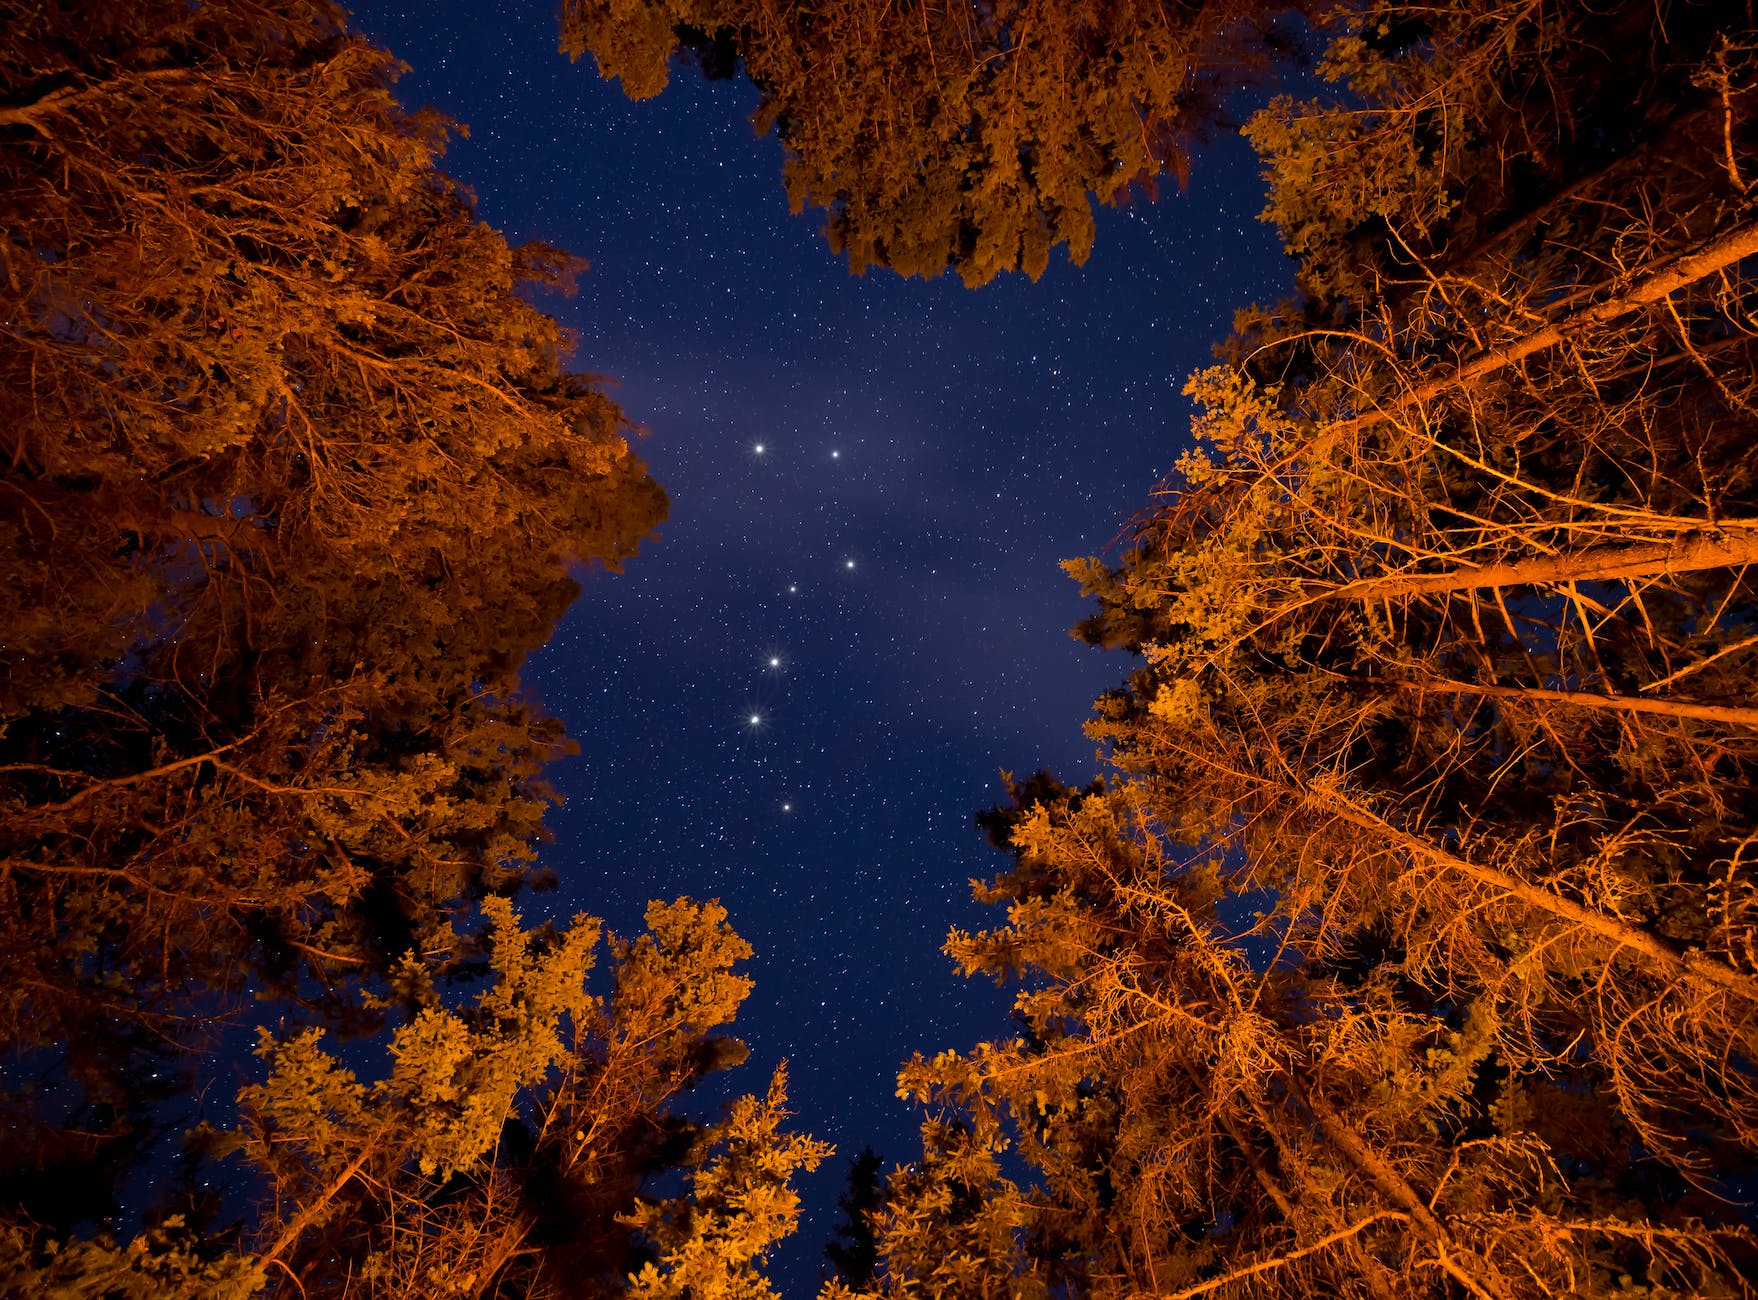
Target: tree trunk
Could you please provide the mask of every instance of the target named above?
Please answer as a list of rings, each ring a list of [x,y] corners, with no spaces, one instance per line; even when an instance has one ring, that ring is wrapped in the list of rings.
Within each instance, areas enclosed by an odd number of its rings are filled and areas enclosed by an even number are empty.
[[[1513,587],[1572,581],[1598,581],[1655,576],[1758,563],[1758,521],[1741,520],[1682,534],[1671,542],[1600,546],[1562,555],[1534,557],[1437,573],[1396,573],[1348,582],[1308,598],[1321,600],[1343,597],[1366,601],[1422,594],[1447,593],[1495,587]]]
[[[1758,254],[1758,224],[1738,227],[1695,252],[1679,258],[1643,278],[1625,292],[1595,304],[1533,332],[1479,354],[1450,373],[1421,383],[1379,408],[1338,423],[1337,429],[1358,429],[1380,423],[1409,408],[1526,359],[1563,342],[1572,333],[1602,325],[1639,308],[1659,302],[1683,287]]]

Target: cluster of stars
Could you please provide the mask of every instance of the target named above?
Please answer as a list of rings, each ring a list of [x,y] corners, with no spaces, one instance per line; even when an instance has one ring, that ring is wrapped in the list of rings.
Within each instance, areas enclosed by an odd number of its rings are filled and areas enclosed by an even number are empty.
[[[780,672],[784,666],[783,654],[772,652],[763,657],[764,667],[772,674]],[[754,731],[762,727],[765,720],[761,710],[753,709],[746,716],[745,721],[747,726]],[[782,814],[790,814],[793,810],[792,800],[783,800],[779,806]],[[796,589],[790,585],[790,592]]]
[[[754,456],[763,457],[767,451],[767,444],[759,441],[752,444],[751,449]],[[831,460],[841,460],[841,449],[832,449],[829,453]]]
[[[896,1063],[918,1048],[958,1047],[992,1034],[983,995],[946,974],[940,917],[967,905],[964,880],[993,866],[967,822],[997,764],[1041,761],[1080,781],[1092,750],[1077,731],[1089,699],[1127,672],[1062,634],[1086,610],[1054,565],[1101,546],[1179,448],[1182,374],[1203,364],[1234,303],[1285,295],[1289,267],[1274,229],[1228,216],[1211,234],[1203,219],[1210,199],[1260,208],[1256,161],[1240,140],[1179,203],[1110,212],[1087,267],[1061,265],[1036,286],[1017,276],[969,293],[956,284],[873,275],[858,280],[778,198],[773,140],[759,141],[728,106],[729,87],[680,76],[659,100],[633,108],[619,90],[556,57],[553,6],[520,8],[517,51],[459,0],[422,7],[367,0],[353,9],[417,67],[403,86],[464,120],[503,126],[500,142],[462,141],[449,160],[480,191],[484,218],[505,229],[553,230],[558,243],[596,252],[591,290],[566,306],[590,368],[618,376],[629,415],[656,432],[647,460],[677,503],[666,546],[637,558],[626,582],[596,584],[568,618],[581,654],[558,647],[541,657],[547,696],[581,700],[570,717],[590,760],[556,767],[578,798],[557,813],[563,912],[686,892],[718,895],[776,972],[743,1012],[757,1061],[792,1055],[802,1129],[846,1125],[850,1151],[869,1142],[903,1160],[915,1146],[914,1122],[891,1098]],[[806,1186],[808,1225],[776,1257],[781,1293],[813,1293],[841,1179],[828,1168]],[[863,993],[885,1008],[860,1034],[825,1035],[820,1001]],[[559,141],[576,152],[593,131],[615,143],[578,167],[535,170]],[[1045,686],[1080,668],[1097,683]],[[833,956],[843,942],[861,945],[858,962]]]
[[[770,712],[762,707],[748,704],[741,718],[743,729],[754,737],[758,733],[766,731],[773,723]],[[782,454],[766,440],[752,440],[745,445],[752,459],[771,461],[775,459],[770,453]],[[759,661],[766,672],[772,676],[781,674],[788,663],[782,653],[772,651],[763,654]],[[857,557],[845,553],[837,563],[843,573],[852,574],[861,566]],[[792,814],[796,808],[792,798],[778,800],[774,806],[783,814]],[[832,446],[820,450],[820,455],[827,454],[829,460],[839,462],[843,459],[841,447]],[[800,595],[800,583],[790,582],[785,585],[785,594],[792,598]]]

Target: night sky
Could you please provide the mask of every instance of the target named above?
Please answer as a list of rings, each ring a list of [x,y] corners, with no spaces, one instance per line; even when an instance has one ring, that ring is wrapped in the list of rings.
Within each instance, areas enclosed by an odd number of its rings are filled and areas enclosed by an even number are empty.
[[[870,1144],[892,1165],[917,1153],[916,1116],[892,1094],[902,1059],[1006,1034],[1006,993],[958,978],[939,949],[949,926],[998,922],[969,901],[969,881],[1005,865],[971,825],[974,812],[1003,798],[998,773],[1048,767],[1072,783],[1096,773],[1093,746],[1079,730],[1095,695],[1120,681],[1130,661],[1071,640],[1066,630],[1088,611],[1057,561],[1104,549],[1186,444],[1183,381],[1227,332],[1235,307],[1285,295],[1292,276],[1271,229],[1254,219],[1264,200],[1254,158],[1231,136],[1200,156],[1190,193],[1100,216],[1095,253],[1078,269],[1059,251],[1040,283],[1014,275],[972,292],[953,279],[853,278],[823,242],[816,217],[787,214],[778,143],[752,135],[753,88],[679,67],[665,95],[641,104],[556,52],[555,14],[547,5],[383,2],[353,6],[355,26],[413,65],[398,93],[469,125],[442,165],[477,191],[480,216],[515,242],[541,238],[590,259],[578,296],[542,302],[580,336],[575,367],[604,376],[629,417],[648,431],[636,448],[671,497],[671,519],[622,575],[584,574],[584,595],[524,673],[528,689],[565,722],[582,753],[549,774],[568,802],[550,818],[559,891],[524,899],[526,921],[586,910],[631,933],[648,898],[719,897],[756,954],[747,968],[758,984],[734,1028],[753,1051],[731,1086],[760,1092],[776,1060],[789,1060],[796,1124],[840,1148],[804,1188],[809,1218],[772,1270],[785,1295],[811,1295],[849,1157]]]

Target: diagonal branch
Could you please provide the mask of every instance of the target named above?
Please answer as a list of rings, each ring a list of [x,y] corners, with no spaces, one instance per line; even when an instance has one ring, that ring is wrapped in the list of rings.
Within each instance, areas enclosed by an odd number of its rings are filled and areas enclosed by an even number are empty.
[[[1381,423],[1412,407],[1498,371],[1558,345],[1573,333],[1608,323],[1618,317],[1663,300],[1676,291],[1758,254],[1758,223],[1738,227],[1694,253],[1679,258],[1638,281],[1625,292],[1599,302],[1505,344],[1487,350],[1450,372],[1418,385],[1386,405],[1331,426],[1336,429],[1359,429]]]
[[[1758,1006],[1758,979],[1697,949],[1683,949],[1670,940],[1616,916],[1609,915],[1495,867],[1465,859],[1396,826],[1337,790],[1280,782],[1220,760],[1194,746],[1173,744],[1179,753],[1211,769],[1283,795],[1291,795],[1350,824],[1372,832],[1428,865],[1501,891],[1520,902],[1580,927],[1618,948],[1630,950],[1657,966],[1698,986],[1723,990]]]
[[[1579,926],[1620,948],[1628,948],[1693,983],[1722,989],[1758,1004],[1758,979],[1695,949],[1685,949],[1641,927],[1579,903],[1500,869],[1461,858],[1397,827],[1338,792],[1308,790],[1312,802],[1352,824],[1375,831],[1419,859],[1500,890],[1526,904]]]
[[[1758,729],[1758,708],[1699,704],[1685,701],[1527,687],[1515,687],[1479,684],[1447,678],[1422,678],[1418,679],[1387,679],[1369,684],[1383,684],[1414,692],[1428,691],[1520,700],[1542,700],[1595,709],[1722,722]]]
[[[1409,1215],[1396,1211],[1380,1210],[1369,1214],[1349,1226],[1335,1231],[1304,1247],[1275,1256],[1161,1297],[1156,1300],[1189,1300],[1251,1277],[1286,1266],[1302,1258],[1318,1253],[1355,1236],[1376,1222],[1388,1220],[1408,1221]]]
[[[1758,563],[1758,521],[1740,519],[1686,533],[1669,542],[1598,546],[1575,552],[1455,569],[1440,573],[1396,573],[1356,580],[1310,596],[1302,604],[1342,597],[1367,601],[1411,595],[1455,592],[1493,587],[1516,587],[1563,581],[1600,581],[1657,576]]]

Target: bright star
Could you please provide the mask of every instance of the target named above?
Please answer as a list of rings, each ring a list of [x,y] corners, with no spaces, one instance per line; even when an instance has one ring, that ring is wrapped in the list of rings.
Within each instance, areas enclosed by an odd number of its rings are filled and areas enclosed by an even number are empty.
[[[797,594],[797,586],[790,584],[788,588],[789,594]]]
[[[854,559],[850,559],[845,562],[845,568],[852,571],[856,566]]]
[[[761,724],[761,715],[754,713],[748,716],[748,724],[755,727]]]
[[[781,661],[778,656],[771,656],[768,660],[768,666],[773,669],[780,668]]]
[[[785,802],[782,805],[782,810],[784,813],[791,812],[792,804]]]
[[[840,459],[840,450],[832,450],[831,455],[832,459]]]
[[[765,451],[765,444],[761,442],[754,444],[753,450],[756,455],[763,455]]]

